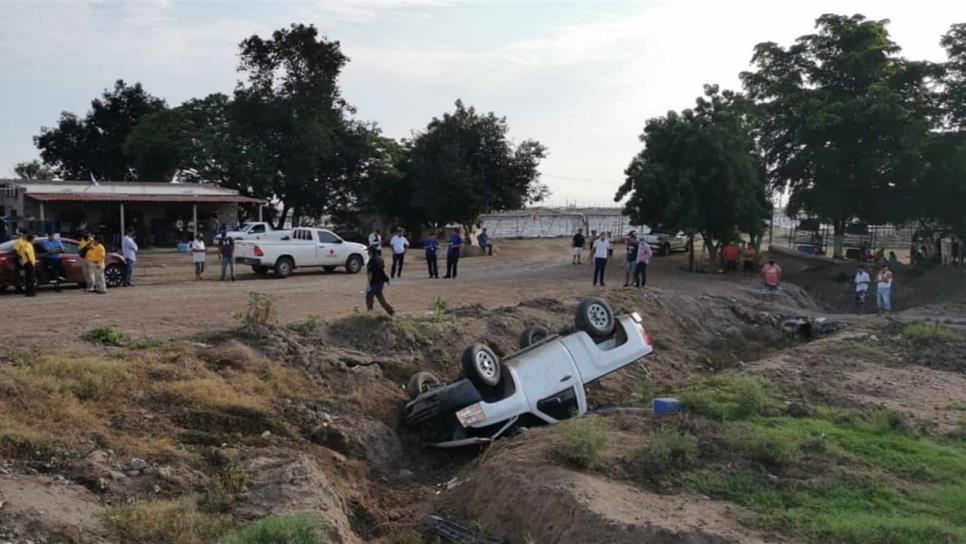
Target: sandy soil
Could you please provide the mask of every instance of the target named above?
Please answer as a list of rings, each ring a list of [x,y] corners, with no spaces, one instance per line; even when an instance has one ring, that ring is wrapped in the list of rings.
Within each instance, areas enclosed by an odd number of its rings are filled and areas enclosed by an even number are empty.
[[[88,294],[79,288],[65,288],[60,294],[45,288],[35,299],[26,299],[9,291],[0,296],[0,319],[6,339],[3,347],[8,352],[21,349],[76,347],[80,344],[79,334],[95,326],[112,325],[134,338],[152,338],[202,334],[232,327],[235,315],[245,307],[248,292],[256,291],[272,293],[278,296],[281,322],[297,321],[312,316],[327,320],[366,310],[364,301],[365,275],[336,272],[327,274],[316,269],[301,271],[284,280],[256,275],[247,268],[239,268],[236,282],[219,282],[213,254],[209,255],[209,269],[204,280],[195,281],[188,256],[167,252],[141,255],[135,274],[136,287],[112,289],[105,295]],[[394,280],[386,290],[387,298],[400,313],[421,313],[429,310],[436,296],[446,298],[452,308],[477,304],[490,309],[537,297],[573,297],[592,293],[592,265],[572,266],[566,240],[509,241],[498,244],[494,257],[462,258],[457,280],[428,280],[420,251],[410,252],[403,280]],[[757,275],[722,276],[703,274],[682,274],[679,269],[687,263],[684,253],[653,259],[649,277],[649,285],[695,292],[714,292],[757,289]],[[607,290],[621,289],[624,280],[622,248],[608,266]]]

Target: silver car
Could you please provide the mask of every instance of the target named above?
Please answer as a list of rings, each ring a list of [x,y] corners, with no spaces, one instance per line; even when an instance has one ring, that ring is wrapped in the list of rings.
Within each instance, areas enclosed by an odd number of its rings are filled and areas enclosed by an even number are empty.
[[[424,442],[433,447],[448,448],[487,443],[500,437],[517,427],[556,423],[561,420],[585,414],[588,410],[585,386],[611,373],[634,363],[653,352],[651,339],[637,313],[616,317],[606,302],[592,297],[579,303],[575,318],[577,332],[565,336],[551,335],[544,327],[530,326],[521,335],[521,350],[502,360],[485,344],[477,344],[465,349],[462,359],[464,378],[444,386],[429,372],[419,372],[410,379],[407,388],[411,399],[405,406],[403,415],[407,425],[421,429]]]

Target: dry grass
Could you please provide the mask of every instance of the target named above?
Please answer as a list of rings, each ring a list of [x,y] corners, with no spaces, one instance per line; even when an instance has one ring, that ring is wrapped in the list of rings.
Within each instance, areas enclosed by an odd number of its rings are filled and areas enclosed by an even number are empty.
[[[231,523],[227,518],[205,513],[198,510],[196,502],[190,497],[177,501],[166,500],[138,502],[128,505],[113,508],[106,513],[105,518],[109,531],[118,541],[143,544],[207,544],[215,541],[231,528]]]

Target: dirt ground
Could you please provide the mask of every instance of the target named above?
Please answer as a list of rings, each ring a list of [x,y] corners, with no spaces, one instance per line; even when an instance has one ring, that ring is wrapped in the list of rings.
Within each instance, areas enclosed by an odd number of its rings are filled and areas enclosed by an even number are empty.
[[[214,254],[208,256],[209,269],[204,280],[195,282],[190,258],[182,254],[164,252],[143,254],[139,259],[132,288],[111,289],[106,295],[88,294],[78,287],[66,288],[59,293],[44,288],[35,299],[28,300],[9,291],[0,295],[0,310],[5,350],[78,347],[81,333],[95,326],[112,325],[133,338],[159,338],[202,334],[234,326],[236,314],[245,308],[248,292],[256,291],[276,294],[282,323],[301,320],[314,316],[324,321],[364,311],[365,274],[350,275],[340,271],[328,274],[316,269],[305,269],[284,280],[256,275],[247,266],[237,269],[237,282],[220,282]],[[462,258],[457,280],[428,280],[421,251],[409,252],[403,279],[393,281],[386,291],[387,300],[401,313],[417,313],[429,311],[436,296],[445,298],[451,307],[478,305],[488,309],[540,297],[571,298],[605,290],[592,288],[592,265],[571,266],[567,240],[499,242],[493,257]],[[757,276],[729,276],[682,274],[679,269],[687,264],[685,254],[654,258],[649,271],[649,285],[698,293],[757,288]],[[607,292],[624,285],[621,247],[608,267]]]

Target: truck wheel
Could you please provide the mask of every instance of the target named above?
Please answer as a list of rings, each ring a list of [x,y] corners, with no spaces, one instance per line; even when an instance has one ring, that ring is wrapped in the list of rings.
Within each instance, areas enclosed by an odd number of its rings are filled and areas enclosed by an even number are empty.
[[[671,247],[669,243],[665,243],[662,247],[661,254],[664,256],[669,256],[671,253]]]
[[[410,399],[413,400],[422,394],[439,385],[440,383],[439,379],[431,373],[423,371],[415,374],[410,378],[407,384],[406,389]]]
[[[351,255],[346,262],[345,268],[347,273],[352,274],[356,274],[362,269],[363,265],[363,258],[358,255]]]
[[[483,386],[495,386],[500,382],[501,372],[499,357],[487,346],[483,344],[476,344],[467,348],[463,353],[462,360],[462,364],[464,375],[476,384]]]
[[[539,325],[531,325],[524,329],[519,338],[519,348],[524,349],[547,338],[550,334],[548,329]]]
[[[282,257],[277,260],[274,268],[275,272],[275,275],[281,278],[286,278],[290,276],[294,268],[294,263],[291,258],[287,257]]]
[[[582,301],[578,306],[575,318],[575,322],[577,329],[585,332],[595,338],[606,338],[612,336],[615,326],[615,320],[613,311],[606,302],[598,298],[589,298]]]
[[[121,265],[115,263],[107,266],[104,271],[105,285],[108,287],[113,288],[120,287],[123,279],[123,269]]]
[[[252,269],[254,273],[262,275],[267,274],[269,268],[264,266],[256,265],[252,265]]]

